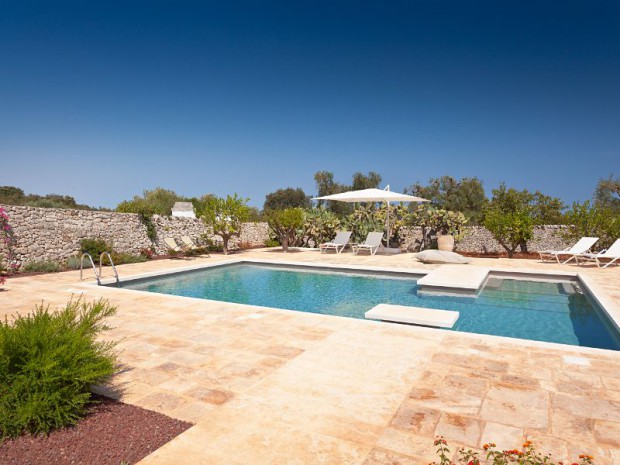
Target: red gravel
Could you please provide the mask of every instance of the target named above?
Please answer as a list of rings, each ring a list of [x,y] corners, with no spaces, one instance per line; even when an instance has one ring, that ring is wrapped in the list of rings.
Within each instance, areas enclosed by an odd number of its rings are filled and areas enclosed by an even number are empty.
[[[461,252],[457,252],[462,255],[470,257],[479,258],[507,258],[508,256],[507,252],[497,253],[483,253]],[[513,258],[518,259],[534,259],[539,260],[540,258],[539,254],[536,252],[521,253],[516,251]]]
[[[39,436],[25,435],[15,439],[8,439],[0,445],[0,465],[36,465],[42,464],[69,465],[119,465],[123,462],[134,464],[192,426],[190,423],[173,419],[161,414],[105,398],[99,398],[100,402],[91,407],[87,416],[74,427],[54,431],[48,436]]]

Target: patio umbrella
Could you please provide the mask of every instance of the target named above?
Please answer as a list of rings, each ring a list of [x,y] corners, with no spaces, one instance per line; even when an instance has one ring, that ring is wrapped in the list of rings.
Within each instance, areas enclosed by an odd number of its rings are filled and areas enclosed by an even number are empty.
[[[364,202],[385,202],[387,206],[387,219],[386,223],[387,231],[387,242],[389,248],[390,228],[390,223],[389,208],[390,202],[428,202],[429,200],[414,196],[392,192],[388,184],[383,190],[374,188],[353,191],[313,198],[313,200],[322,200],[339,201],[351,203]]]

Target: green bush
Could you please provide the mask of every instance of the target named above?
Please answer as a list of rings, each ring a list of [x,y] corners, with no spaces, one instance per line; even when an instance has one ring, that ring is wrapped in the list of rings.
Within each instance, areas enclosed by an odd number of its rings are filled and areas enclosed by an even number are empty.
[[[22,265],[21,271],[26,272],[44,272],[53,273],[61,271],[61,266],[58,262],[51,260],[38,260],[36,261],[29,261]]]
[[[215,241],[211,238],[209,234],[202,234],[200,238],[200,242],[201,246],[205,248],[210,252],[223,252],[223,243]]]
[[[149,259],[142,255],[135,255],[127,253],[116,252],[112,252],[111,255],[113,261],[115,265],[135,263],[140,263],[145,262]],[[109,261],[106,255],[105,257],[104,255],[103,262],[104,265],[109,264]]]
[[[66,264],[67,268],[74,270],[78,270],[80,269],[80,265],[81,257],[79,256],[72,256],[67,259],[67,263]],[[86,267],[90,266],[90,264],[87,258],[84,259],[84,265],[82,266]]]
[[[596,248],[601,249],[609,247],[620,235],[620,215],[609,207],[592,204],[589,200],[582,203],[575,202],[570,210],[566,213],[568,228],[565,235],[567,240],[571,241],[575,241],[582,237],[600,237]]]
[[[26,431],[33,433],[47,433],[53,429],[75,424],[84,413],[85,407],[91,400],[90,387],[94,384],[104,384],[115,373],[116,357],[113,351],[114,343],[97,341],[98,335],[110,328],[104,324],[104,320],[116,312],[116,308],[104,300],[88,303],[79,300],[67,303],[65,308],[56,312],[49,312],[49,306],[38,305],[32,314],[17,317],[12,324],[7,321],[0,323],[0,437],[15,437]]]
[[[265,247],[276,247],[280,246],[279,240],[270,238],[266,240],[265,241],[264,243]]]
[[[95,262],[99,260],[100,255],[104,252],[111,252],[113,248],[111,244],[100,238],[95,239],[85,238],[80,241],[80,249],[81,253],[89,253],[92,257]]]

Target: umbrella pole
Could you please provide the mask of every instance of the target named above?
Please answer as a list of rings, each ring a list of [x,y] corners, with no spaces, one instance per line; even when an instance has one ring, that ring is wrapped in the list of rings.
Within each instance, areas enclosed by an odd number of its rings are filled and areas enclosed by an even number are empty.
[[[390,246],[390,214],[390,203],[388,200],[387,205],[387,238],[386,242],[388,249]]]

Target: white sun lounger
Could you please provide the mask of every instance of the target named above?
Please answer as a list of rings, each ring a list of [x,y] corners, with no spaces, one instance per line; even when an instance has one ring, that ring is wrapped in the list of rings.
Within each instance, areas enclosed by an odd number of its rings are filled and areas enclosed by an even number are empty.
[[[199,248],[189,236],[181,236],[181,241],[191,250],[195,250],[199,249]],[[210,255],[206,249],[205,247],[205,253],[204,251],[203,255],[207,255],[207,257],[210,257]]]
[[[165,244],[169,247],[169,249],[175,252],[180,252],[184,250],[184,247],[179,246],[175,240],[176,239],[169,237],[164,238],[164,240]]]
[[[574,259],[578,264],[577,257],[578,255],[582,255],[589,252],[592,246],[600,239],[596,237],[582,237],[576,244],[569,248],[562,250],[555,250],[539,251],[540,258],[544,263],[545,259],[544,256],[554,257],[557,263],[565,264]],[[560,262],[559,255],[566,255],[570,257],[567,260]]]
[[[598,267],[607,268],[608,266],[620,260],[620,239],[617,239],[609,248],[598,253],[584,253],[577,256],[576,258],[579,264],[579,259],[585,259],[585,261],[591,260],[595,261]],[[600,259],[610,259],[610,261],[601,266]],[[618,262],[617,265],[620,265],[620,262]]]
[[[181,240],[188,248],[193,250],[198,248],[191,238],[188,236],[183,236],[182,235]]]
[[[364,243],[358,244],[353,244],[352,247],[353,253],[356,254],[361,250],[368,250],[371,255],[375,255],[378,249],[382,246],[383,232],[369,232]]]
[[[319,248],[322,254],[323,253],[330,249],[334,249],[338,253],[342,252],[349,242],[350,237],[352,233],[349,231],[339,231],[334,239],[330,242],[324,243],[319,245]]]

